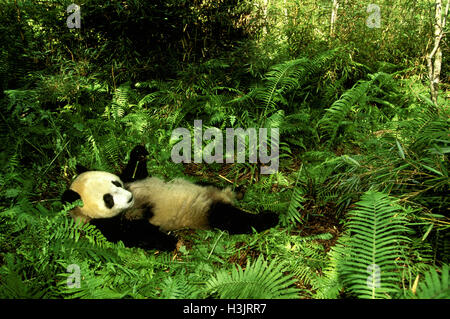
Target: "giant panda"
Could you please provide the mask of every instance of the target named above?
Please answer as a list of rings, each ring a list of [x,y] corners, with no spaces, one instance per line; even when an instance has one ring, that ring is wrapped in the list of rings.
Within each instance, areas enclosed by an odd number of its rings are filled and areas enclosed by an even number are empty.
[[[278,217],[275,213],[269,212],[258,214],[246,213],[233,205],[236,194],[229,188],[221,189],[211,185],[201,185],[179,178],[167,182],[157,177],[148,177],[146,165],[148,154],[144,147],[139,145],[132,150],[129,161],[122,173],[118,176],[107,172],[97,171],[86,171],[77,176],[69,188],[62,194],[62,202],[73,202],[78,199],[82,200],[83,206],[72,209],[69,214],[76,220],[83,222],[88,222],[95,225],[109,241],[115,242],[121,240],[127,247],[138,247],[149,249],[171,250],[175,248],[178,239],[167,232],[185,228],[198,229],[218,229],[225,230],[232,234],[251,233],[253,228],[258,232],[275,226],[278,222]]]

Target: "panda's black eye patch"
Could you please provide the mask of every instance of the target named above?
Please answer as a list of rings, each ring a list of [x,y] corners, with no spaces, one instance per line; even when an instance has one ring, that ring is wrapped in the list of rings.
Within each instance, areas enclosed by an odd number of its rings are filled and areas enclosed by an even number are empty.
[[[114,205],[114,200],[112,195],[108,193],[103,196],[103,199],[107,208],[111,209]]]
[[[123,188],[122,184],[120,182],[116,181],[112,181],[112,184],[118,187],[119,187]]]

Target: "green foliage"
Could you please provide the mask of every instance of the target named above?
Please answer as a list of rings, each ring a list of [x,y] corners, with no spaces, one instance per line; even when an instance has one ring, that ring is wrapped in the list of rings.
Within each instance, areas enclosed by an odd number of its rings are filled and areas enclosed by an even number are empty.
[[[358,82],[350,89],[343,93],[341,97],[332,104],[318,124],[321,128],[329,137],[332,142],[337,138],[339,131],[343,131],[346,126],[352,127],[355,122],[354,117],[357,116],[362,117],[357,113],[368,114],[373,113],[375,110],[370,104],[374,102],[381,104],[391,105],[388,101],[375,97],[374,91],[388,85],[392,86],[392,80],[391,76],[382,72],[380,72],[373,75],[369,75],[370,80],[363,80]],[[368,125],[370,128],[370,122],[363,118]]]
[[[161,286],[161,294],[159,297],[162,299],[184,299],[195,298],[198,293],[194,286],[190,285],[187,280],[181,277],[182,276],[177,276],[177,280],[172,277],[166,277],[163,282]]]
[[[341,270],[346,258],[347,251],[347,244],[351,238],[345,232],[339,239],[338,243],[330,249],[327,255],[328,259],[324,262],[325,266],[322,268],[323,274],[322,276],[317,276],[314,278],[313,285],[315,292],[312,296],[313,298],[322,299],[334,299],[339,298],[340,292],[342,292],[344,288],[341,278]]]
[[[356,203],[357,208],[350,210],[346,225],[352,237],[348,243],[348,253],[341,271],[343,283],[360,298],[386,298],[399,290],[397,285],[399,278],[396,265],[401,257],[401,247],[408,238],[403,235],[407,230],[403,219],[393,200],[383,193],[369,191],[362,196],[360,201]]]
[[[338,298],[344,291],[360,298],[396,298],[402,295],[408,298],[432,298],[446,295],[449,286],[446,280],[448,267],[444,265],[441,280],[434,269],[429,270],[430,257],[427,257],[427,251],[417,246],[423,244],[422,240],[418,239],[419,243],[414,244],[405,234],[411,234],[411,228],[406,226],[405,214],[393,199],[382,193],[369,191],[362,196],[356,207],[349,212],[349,217],[346,223],[347,230],[339,239],[337,243],[328,254],[329,260],[323,270],[323,275],[313,278],[312,284],[316,291],[313,298]],[[416,296],[412,293],[418,283],[413,283],[414,278],[427,278],[419,284],[420,289]],[[403,287],[406,272],[410,272],[410,281],[409,286]],[[414,251],[415,256],[408,255],[407,249]]]
[[[449,264],[444,264],[439,274],[435,269],[431,269],[427,272],[424,275],[423,281],[419,284],[417,292],[417,298],[422,299],[446,299],[450,298]]]
[[[428,1],[379,0],[382,18],[381,28],[367,28],[367,3],[360,1],[341,1],[334,35],[330,34],[331,2],[247,0],[186,2],[182,1],[109,1],[101,5],[91,0],[82,1],[82,30],[65,28],[67,1],[0,1],[0,32],[3,36],[0,46],[0,186],[0,298],[356,298],[448,298],[449,228],[449,107],[442,92],[436,105],[430,101],[424,61],[433,24]],[[93,226],[76,224],[65,215],[79,202],[63,207],[58,199],[69,184],[77,165],[119,173],[134,145],[143,143],[149,151],[149,174],[169,178],[182,176],[226,185],[225,179],[247,189],[244,199],[235,205],[250,212],[275,211],[280,215],[280,225],[266,232],[232,236],[220,231],[178,231],[180,249],[166,253],[125,248],[121,243],[111,244]],[[192,128],[194,119],[202,119],[204,127],[231,128],[279,128],[279,171],[266,177],[259,174],[261,163],[217,164],[174,164],[171,160],[171,132],[178,127]],[[442,91],[448,90],[448,48],[443,37]],[[78,265],[82,274],[80,287],[69,287],[71,265]]]
[[[290,274],[295,278],[297,287],[301,287],[300,291],[300,298],[312,298],[312,293],[311,289],[305,289],[305,287],[313,287],[314,290],[318,289],[316,282],[323,278],[318,274],[321,274],[324,268],[328,266],[331,261],[328,258],[324,244],[332,241],[334,236],[329,233],[321,233],[316,235],[302,236],[293,232],[289,233],[277,231],[277,233],[266,239],[268,247],[267,250],[284,262],[284,271]],[[336,298],[336,296],[330,296],[327,298]]]
[[[286,214],[281,215],[281,220],[284,225],[287,225],[297,223],[301,223],[300,209],[304,209],[301,203],[305,201],[303,192],[297,185],[298,179],[301,172],[301,167],[297,175],[297,180],[292,191],[292,193],[288,208]]]
[[[207,282],[207,288],[211,293],[215,293],[221,298],[235,298],[258,299],[289,298],[297,298],[297,290],[294,288],[289,288],[294,282],[291,278],[283,276],[281,270],[284,264],[274,261],[269,263],[260,257],[253,263],[248,261],[244,271],[240,266],[231,270],[231,274],[225,271],[220,271],[212,278]]]
[[[115,244],[108,242],[94,226],[85,224],[77,224],[64,213],[75,205],[71,205],[56,214],[42,207],[37,210],[32,208],[28,211],[15,209],[6,211],[2,213],[5,222],[2,231],[6,236],[0,238],[0,245],[5,249],[2,253],[3,264],[0,268],[2,276],[2,284],[0,288],[0,297],[5,298],[53,298],[57,297],[78,298],[118,298],[129,296],[140,298],[149,295],[145,290],[147,283],[153,279],[153,273],[158,269],[164,268],[170,261],[155,262],[154,257],[145,255],[136,250],[126,249],[121,243]],[[67,284],[72,274],[68,265],[76,265],[80,270],[81,279],[79,287],[72,287]],[[14,233],[14,241],[7,241]]]
[[[295,97],[296,90],[300,88],[311,81],[314,76],[326,69],[329,63],[336,57],[339,50],[334,48],[334,50],[326,51],[314,59],[310,59],[305,57],[298,59],[291,60],[272,66],[268,72],[264,75],[263,82],[263,86],[252,91],[251,95],[262,102],[262,105],[255,106],[264,110],[261,116],[261,120],[266,120],[267,115],[277,110],[281,105],[296,109],[295,104],[291,102]]]

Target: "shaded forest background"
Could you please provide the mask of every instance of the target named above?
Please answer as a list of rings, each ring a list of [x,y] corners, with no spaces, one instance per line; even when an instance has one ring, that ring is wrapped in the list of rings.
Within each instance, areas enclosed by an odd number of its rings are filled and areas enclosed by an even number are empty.
[[[380,27],[369,26],[375,11],[368,12],[369,1],[249,0],[80,1],[81,28],[67,28],[68,7],[73,1],[0,1],[0,151],[0,298],[449,298],[448,266],[450,254],[448,201],[449,185],[449,87],[448,38],[441,38],[442,64],[437,102],[431,100],[426,57],[432,51],[436,1],[415,0],[377,1],[380,11]],[[76,164],[117,173],[125,165],[129,151],[139,142],[149,149],[149,173],[166,179],[181,177],[247,189],[238,206],[255,213],[268,209],[280,214],[280,224],[266,233],[232,236],[220,231],[179,231],[178,250],[165,253],[130,248],[108,242],[93,226],[76,226],[66,214],[71,207],[62,205],[59,198],[76,174]],[[271,175],[259,175],[260,163],[220,164],[174,164],[170,159],[172,130],[180,126],[192,129],[194,119],[202,119],[204,127],[231,128],[278,128],[280,132],[280,171]],[[74,277],[71,265],[77,265],[83,275],[79,286],[68,285]],[[339,3],[336,21],[330,22],[334,3]]]

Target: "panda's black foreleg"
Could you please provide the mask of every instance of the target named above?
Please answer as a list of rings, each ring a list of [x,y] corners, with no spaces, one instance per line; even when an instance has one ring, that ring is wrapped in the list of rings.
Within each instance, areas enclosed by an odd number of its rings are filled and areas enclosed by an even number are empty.
[[[93,219],[89,223],[96,226],[107,240],[113,242],[122,241],[126,247],[137,247],[145,249],[154,249],[168,251],[176,249],[177,240],[176,237],[169,235],[160,231],[159,228],[149,223],[148,220],[141,219],[129,220],[120,215],[111,218]]]
[[[278,215],[272,212],[257,214],[251,214],[244,212],[230,204],[222,203],[216,203],[210,208],[209,215],[209,223],[212,228],[216,228],[227,231],[231,234],[240,234],[251,233],[253,228],[259,232],[277,225],[278,223]]]
[[[141,145],[136,145],[138,146],[134,147],[130,154],[130,158],[126,166],[122,172],[119,176],[121,180],[125,183],[133,182],[139,180],[144,179],[148,177],[147,164],[147,155],[149,154],[145,147]]]

